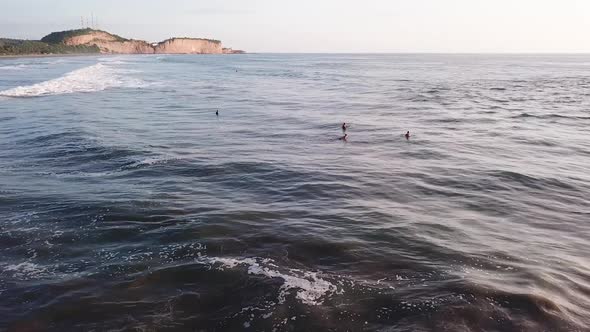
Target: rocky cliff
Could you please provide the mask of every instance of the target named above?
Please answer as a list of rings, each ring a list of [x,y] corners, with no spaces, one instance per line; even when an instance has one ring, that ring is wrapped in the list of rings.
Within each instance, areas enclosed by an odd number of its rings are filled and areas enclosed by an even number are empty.
[[[223,48],[223,54],[244,54],[245,52],[241,50],[234,50],[231,48]]]
[[[159,43],[154,48],[155,53],[162,54],[222,54],[223,50],[221,42],[216,40],[185,38],[172,38]]]
[[[134,54],[215,54],[244,53],[241,51],[235,51],[230,48],[223,48],[221,42],[217,40],[204,39],[198,38],[172,38],[158,43],[150,44],[145,41],[126,39],[121,37],[104,31],[91,29],[81,29],[58,32],[55,32],[43,38],[42,42],[61,44],[71,46],[77,46],[81,45],[98,47],[101,53]]]
[[[90,31],[84,34],[69,36],[64,38],[62,42],[63,44],[71,46],[80,45],[94,45],[98,47],[101,53],[139,54],[149,54],[154,53],[152,45],[151,45],[144,41],[125,39],[109,33],[101,31]]]

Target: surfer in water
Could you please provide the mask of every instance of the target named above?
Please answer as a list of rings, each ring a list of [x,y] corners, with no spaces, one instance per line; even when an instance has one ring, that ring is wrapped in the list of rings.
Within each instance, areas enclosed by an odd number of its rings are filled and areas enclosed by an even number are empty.
[[[348,127],[345,122],[342,124],[342,129],[344,133]]]
[[[404,135],[407,140],[409,140],[410,136],[410,132],[408,130],[405,135]]]
[[[338,139],[342,141],[347,141],[347,134],[343,134],[345,135],[339,138]]]
[[[218,110],[217,109],[215,114],[217,115],[215,116],[219,116]]]

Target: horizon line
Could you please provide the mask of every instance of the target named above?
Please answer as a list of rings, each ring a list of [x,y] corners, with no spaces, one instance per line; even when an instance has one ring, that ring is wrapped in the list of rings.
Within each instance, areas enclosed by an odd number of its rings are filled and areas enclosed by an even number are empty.
[[[329,51],[321,52],[317,52],[313,51],[309,52],[293,52],[261,51],[259,52],[248,52],[245,54],[381,54],[385,55],[390,54],[418,55],[422,54],[443,55],[476,55],[480,54],[491,55],[549,55],[553,54],[558,55],[590,55],[590,51],[569,51],[565,52],[561,51],[515,51],[517,52],[509,51],[504,52],[502,51],[484,51],[480,52],[466,51],[459,51],[455,52],[451,51],[373,51],[351,52],[352,51],[334,52]]]

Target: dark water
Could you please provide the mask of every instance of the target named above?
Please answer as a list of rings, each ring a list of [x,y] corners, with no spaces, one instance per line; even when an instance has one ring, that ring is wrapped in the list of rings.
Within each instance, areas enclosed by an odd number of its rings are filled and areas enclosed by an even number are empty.
[[[589,331],[590,312],[590,56],[298,55],[248,55],[240,56],[151,56],[0,59],[0,150],[0,330],[17,331],[135,330],[356,331]],[[338,141],[343,121],[350,123],[348,142]],[[408,129],[413,135],[407,142],[403,135]]]

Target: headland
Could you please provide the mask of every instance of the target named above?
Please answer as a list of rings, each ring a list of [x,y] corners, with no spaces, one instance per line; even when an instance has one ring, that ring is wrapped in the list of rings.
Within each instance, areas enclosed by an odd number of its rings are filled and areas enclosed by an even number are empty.
[[[54,55],[81,54],[240,54],[246,52],[223,47],[222,42],[218,40],[202,38],[171,38],[160,42],[152,43],[141,40],[129,39],[101,30],[87,28],[82,29],[53,32],[47,35],[40,40],[25,40],[0,38],[0,56]]]

